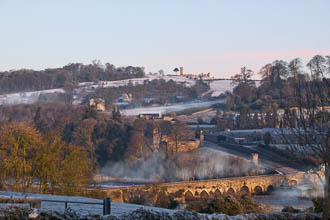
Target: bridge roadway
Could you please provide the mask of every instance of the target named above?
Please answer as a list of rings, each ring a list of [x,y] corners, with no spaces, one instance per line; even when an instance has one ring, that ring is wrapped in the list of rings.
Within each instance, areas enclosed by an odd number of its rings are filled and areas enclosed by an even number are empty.
[[[131,196],[135,192],[141,192],[145,191],[150,192],[163,191],[174,196],[178,201],[183,203],[186,201],[196,198],[213,198],[225,193],[247,193],[260,194],[271,191],[276,187],[285,186],[294,186],[318,181],[317,176],[312,174],[307,174],[303,172],[296,172],[298,173],[284,175],[280,174],[252,176],[228,178],[194,181],[187,181],[167,183],[152,184],[148,185],[111,188],[103,189],[103,190],[113,201],[122,202],[128,202],[127,198]]]

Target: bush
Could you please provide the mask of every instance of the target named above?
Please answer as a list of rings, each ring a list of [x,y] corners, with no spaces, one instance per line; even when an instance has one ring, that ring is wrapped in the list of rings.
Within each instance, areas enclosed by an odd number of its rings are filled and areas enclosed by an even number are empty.
[[[32,210],[29,208],[25,207],[9,206],[9,207],[3,210],[3,214],[6,218],[7,219],[27,219],[29,215],[29,214]]]
[[[223,213],[231,216],[246,213],[258,213],[262,212],[262,210],[260,206],[252,201],[252,198],[248,195],[244,195],[241,197],[236,197],[232,195],[224,195],[219,198],[207,201],[203,200],[201,200],[193,201],[187,204],[186,209],[191,211],[195,211],[201,213],[210,213],[208,214],[217,213]]]
[[[137,190],[133,190],[135,191],[125,191],[124,194],[124,202],[129,203],[131,203],[141,205],[150,205],[158,207],[170,209],[174,209],[178,206],[178,202],[172,194],[168,194],[164,191],[150,190],[152,191]]]
[[[288,206],[284,207],[281,211],[282,212],[297,213],[299,213],[302,212],[298,209],[296,209],[290,206]]]
[[[190,211],[193,211],[201,213],[210,213],[209,210],[209,208],[207,202],[202,200],[197,200],[199,201],[193,201],[187,204],[186,209]]]
[[[314,207],[314,211],[315,213],[319,213],[323,212],[323,200],[324,202],[323,198],[316,198],[312,199],[312,200]]]
[[[243,213],[259,213],[263,212],[263,211],[259,204],[255,203],[250,195],[246,194],[247,195],[242,195],[242,196],[239,201],[243,209]]]
[[[236,200],[236,198],[230,195],[228,195],[228,196],[213,200],[209,205],[210,207],[210,212],[208,213],[213,213],[215,212],[220,213],[224,213],[232,216],[235,215],[241,214],[243,213],[243,209],[239,201]]]
[[[157,199],[155,205],[157,207],[172,209],[175,209],[178,205],[178,201],[176,201],[172,195],[168,195],[164,192],[159,192],[157,196]]]

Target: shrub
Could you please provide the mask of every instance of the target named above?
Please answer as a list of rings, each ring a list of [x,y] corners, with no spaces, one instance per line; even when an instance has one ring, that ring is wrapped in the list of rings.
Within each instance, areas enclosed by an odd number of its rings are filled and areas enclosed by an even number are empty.
[[[323,198],[316,198],[312,199],[312,200],[314,207],[314,211],[315,213],[319,213],[323,212]]]
[[[246,194],[241,197],[239,201],[243,209],[243,213],[261,213],[263,211],[259,204],[253,202],[252,197],[250,195]]]
[[[282,212],[297,213],[299,213],[302,212],[298,209],[296,209],[290,206],[288,206],[284,207],[281,211]]]
[[[3,210],[3,214],[6,218],[7,219],[28,219],[29,214],[31,211],[31,209],[26,207],[10,206],[9,207]]]
[[[207,202],[202,200],[197,200],[199,201],[193,201],[187,204],[186,209],[190,211],[193,211],[201,213],[209,213],[209,208]]]
[[[233,215],[243,214],[243,209],[239,201],[236,200],[236,198],[230,195],[227,195],[229,196],[219,198],[214,200],[209,204],[210,208],[210,212],[208,213],[213,213],[215,212],[220,213],[224,213],[232,216]]]
[[[248,195],[244,195],[241,197],[236,197],[232,195],[224,195],[219,198],[207,201],[203,200],[201,200],[193,201],[187,204],[186,209],[191,211],[195,211],[201,213],[210,213],[208,214],[217,213],[223,213],[229,215],[236,215],[246,213],[258,213],[262,212],[262,208],[257,204],[253,202],[252,198]]]
[[[163,208],[174,209],[178,206],[178,201],[174,199],[173,195],[168,195],[164,192],[163,191],[158,193],[157,198],[155,205],[155,206]]]

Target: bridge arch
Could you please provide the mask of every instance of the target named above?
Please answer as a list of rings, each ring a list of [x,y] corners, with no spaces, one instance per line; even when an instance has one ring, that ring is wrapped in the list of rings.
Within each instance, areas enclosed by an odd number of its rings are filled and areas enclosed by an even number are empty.
[[[217,198],[221,197],[221,191],[218,189],[216,189],[214,193],[214,197]]]
[[[298,183],[298,181],[296,180],[290,180],[288,183],[289,186],[296,186]]]
[[[269,185],[266,190],[267,193],[271,193],[270,192],[274,191],[274,186],[273,185]]]
[[[235,194],[235,190],[234,189],[230,187],[231,188],[227,189],[227,193],[230,194]]]
[[[250,192],[249,188],[247,186],[243,186],[240,188],[240,192],[239,190],[240,194],[246,195],[244,194],[249,194]]]
[[[190,201],[194,200],[194,197],[191,191],[188,190],[185,194],[185,199],[186,201]]]
[[[253,193],[257,195],[259,195],[263,193],[263,190],[261,186],[258,186],[254,187]]]
[[[208,199],[209,198],[209,194],[204,190],[200,193],[200,198],[203,199]]]

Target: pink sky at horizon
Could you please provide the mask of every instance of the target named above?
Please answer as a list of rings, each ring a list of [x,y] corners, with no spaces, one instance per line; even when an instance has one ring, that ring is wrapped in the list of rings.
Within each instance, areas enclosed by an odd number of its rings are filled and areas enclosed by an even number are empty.
[[[282,51],[274,51],[268,52],[264,51],[250,52],[231,52],[221,55],[207,56],[190,56],[154,57],[143,61],[146,62],[151,62],[153,67],[165,70],[165,73],[173,74],[172,70],[176,67],[184,66],[184,73],[190,73],[195,74],[203,72],[204,73],[210,72],[214,77],[229,77],[239,72],[241,67],[245,66],[251,69],[255,72],[254,78],[258,79],[259,77],[257,74],[261,67],[276,60],[283,60],[287,62],[297,57],[301,59],[303,63],[303,67],[314,56],[319,54],[325,56],[330,55],[330,51],[322,50],[292,50]],[[173,67],[163,68],[161,66],[161,62],[173,63]]]

